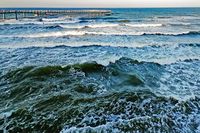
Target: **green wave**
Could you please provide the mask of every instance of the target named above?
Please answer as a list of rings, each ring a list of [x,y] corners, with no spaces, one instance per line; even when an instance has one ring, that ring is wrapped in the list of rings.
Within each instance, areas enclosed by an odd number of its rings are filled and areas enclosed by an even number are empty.
[[[74,127],[80,129],[80,131],[86,131],[85,127],[91,127],[86,130],[96,132],[98,130],[103,132],[103,128],[97,129],[102,126],[110,125],[107,130],[112,132],[113,129],[126,132],[143,132],[147,130],[151,131],[158,130],[167,132],[180,131],[182,127],[187,127],[188,131],[194,131],[198,128],[195,122],[190,122],[196,117],[190,117],[192,113],[195,115],[195,110],[199,110],[199,99],[197,98],[182,102],[174,98],[171,98],[158,96],[148,87],[155,87],[157,86],[156,82],[158,81],[164,70],[163,66],[155,63],[141,62],[126,58],[121,58],[114,63],[110,63],[108,66],[104,66],[95,62],[89,62],[81,64],[77,64],[64,66],[29,66],[12,70],[1,77],[0,76],[0,81],[5,81],[8,83],[0,88],[1,93],[0,100],[0,116],[1,116],[7,112],[11,112],[10,116],[0,118],[0,127],[5,127],[7,122],[6,130],[9,132],[60,132],[61,130],[72,131]],[[179,122],[179,117],[183,117],[184,123]],[[5,87],[7,91],[3,91]]]

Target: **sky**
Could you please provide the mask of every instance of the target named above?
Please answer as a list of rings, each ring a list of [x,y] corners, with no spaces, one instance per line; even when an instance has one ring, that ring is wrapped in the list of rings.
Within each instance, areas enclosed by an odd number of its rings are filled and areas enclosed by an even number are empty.
[[[65,8],[72,7],[86,7],[99,8],[106,7],[104,8],[111,7],[200,7],[200,0],[0,0],[0,7],[4,8],[7,7],[67,7]]]

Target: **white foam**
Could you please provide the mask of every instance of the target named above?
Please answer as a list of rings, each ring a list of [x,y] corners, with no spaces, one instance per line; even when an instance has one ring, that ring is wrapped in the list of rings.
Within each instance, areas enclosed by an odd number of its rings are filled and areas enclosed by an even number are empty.
[[[85,35],[85,32],[83,31],[64,31],[62,32],[55,32],[43,33],[31,35],[24,36],[24,37],[35,38],[39,38],[42,37],[40,38],[51,37],[55,37],[70,36],[80,36]]]
[[[147,27],[162,27],[164,25],[162,24],[124,24],[127,26],[140,28]]]
[[[0,114],[0,119],[3,119],[11,116],[12,114],[12,112],[5,112]]]
[[[68,19],[70,19],[70,17],[68,16],[63,16],[65,17],[52,18],[42,18],[42,21],[47,22],[61,21]]]
[[[95,28],[99,28],[112,27],[116,27],[120,25],[117,24],[95,24],[91,25],[88,25],[84,27]]]
[[[188,26],[192,24],[190,23],[168,23],[171,25],[177,25]]]
[[[112,132],[118,133],[122,132],[116,128],[113,128],[113,125],[117,124],[113,122],[109,122],[104,125],[100,125],[95,127],[92,127],[88,126],[79,128],[75,127],[72,127],[68,129],[62,129],[60,133],[67,133],[71,132],[69,133],[74,132],[83,132],[85,133],[92,130],[93,131],[99,133],[106,132],[109,130],[107,129],[112,129]]]
[[[92,24],[88,25],[59,25],[60,27],[65,28],[75,28],[79,29],[88,28],[101,28],[112,27],[116,27],[120,25],[117,24]]]
[[[78,20],[67,20],[53,21],[54,20],[50,21],[52,20],[40,21],[37,19],[24,19],[20,20],[10,19],[11,20],[7,20],[0,22],[0,25],[10,24],[11,25],[15,24],[16,25],[32,24],[40,25],[49,24],[59,24],[64,23],[68,24],[77,23],[80,21]]]
[[[60,27],[70,29],[70,28],[75,29],[81,29],[85,27],[86,26],[76,25],[59,25]]]
[[[73,24],[73,26],[67,25],[60,25],[61,27],[66,28],[79,28],[77,29],[86,28],[100,28],[113,27],[124,26],[135,27],[139,28],[152,27],[160,27],[164,25],[162,24],[109,24],[103,23],[105,24],[97,24],[83,25],[78,25],[74,26]]]
[[[177,32],[129,32],[123,31],[115,32],[111,32],[91,31],[72,30],[70,31],[64,31],[50,32],[34,34],[26,35],[0,35],[0,38],[31,38],[37,38],[54,37],[71,36],[76,36],[93,35],[103,35],[107,36],[111,35],[120,36],[126,36],[126,35],[130,36],[134,36],[149,35],[174,35],[172,36],[180,35],[184,35],[188,34],[192,32],[199,32],[197,31],[193,31]]]
[[[66,128],[66,127],[61,130],[60,133],[66,133],[77,132],[81,132],[86,133],[90,131],[91,132],[95,132],[99,133],[106,132],[121,133],[125,132],[120,130],[121,129],[116,128],[116,126],[120,124],[124,125],[127,124],[132,121],[139,120],[147,120],[152,118],[148,116],[139,116],[131,119],[127,119],[127,120],[119,118],[117,121],[106,122],[105,124],[96,126],[96,127],[87,126],[83,127],[77,127],[75,126]],[[111,114],[112,116],[116,116],[117,117],[116,115]],[[83,119],[88,119],[89,118],[85,118]],[[81,120],[83,121],[85,120]]]
[[[71,36],[77,36],[92,35],[141,35],[145,33],[137,32],[128,32],[130,33],[124,32],[98,32],[82,31],[74,30],[72,31],[64,31],[52,32],[40,33],[36,34],[24,35],[0,35],[0,38],[4,37],[7,38],[16,38],[14,37],[19,38],[38,38],[53,37]]]
[[[144,33],[138,32],[87,32],[84,34],[89,35],[117,35],[115,36],[119,35],[117,36],[130,35],[141,35]]]
[[[51,37],[55,37],[70,36],[80,36],[85,35],[85,32],[83,31],[60,31],[58,32],[52,32],[40,33],[36,34],[24,35],[0,35],[0,39],[1,37],[12,38],[42,38]]]

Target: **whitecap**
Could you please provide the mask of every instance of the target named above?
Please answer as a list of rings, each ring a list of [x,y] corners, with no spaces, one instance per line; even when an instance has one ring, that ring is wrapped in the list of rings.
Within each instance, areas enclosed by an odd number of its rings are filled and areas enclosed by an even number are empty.
[[[101,28],[112,27],[116,27],[120,25],[117,24],[91,24],[87,25],[60,25],[60,27],[65,28],[75,28],[79,29],[88,28]]]
[[[68,16],[63,16],[65,17],[52,18],[42,18],[42,21],[47,22],[61,21],[68,19],[72,19]]]
[[[70,28],[73,29],[81,29],[85,27],[86,26],[76,25],[58,25],[63,28],[70,29]]]
[[[84,27],[95,28],[99,28],[112,27],[116,27],[120,25],[117,24],[95,24],[91,25],[88,25]]]
[[[96,31],[98,32],[92,31],[84,31],[76,30],[72,30],[70,31],[64,31],[50,32],[34,34],[24,35],[0,35],[0,38],[37,38],[54,37],[72,36],[76,36],[93,35],[97,35],[114,36],[135,36],[152,35],[169,36],[174,36],[191,35],[199,35],[200,33],[199,31],[194,31],[176,32],[125,32],[127,31],[121,32],[106,32]]]
[[[139,28],[148,27],[162,27],[164,25],[162,24],[124,24],[127,26]]]
[[[64,31],[60,32],[56,32],[42,33],[39,34],[27,35],[21,37],[37,38],[44,37],[42,38],[47,37],[55,37],[70,36],[80,36],[85,35],[85,32],[83,31]]]

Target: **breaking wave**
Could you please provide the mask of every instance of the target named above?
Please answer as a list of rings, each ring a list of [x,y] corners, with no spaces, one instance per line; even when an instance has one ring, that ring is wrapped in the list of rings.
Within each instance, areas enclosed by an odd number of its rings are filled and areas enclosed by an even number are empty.
[[[175,33],[158,33],[160,32],[154,33],[143,33],[143,35],[158,35],[171,36],[178,36],[191,35],[200,35],[200,31],[185,31],[187,32]]]
[[[92,25],[79,25],[75,26],[67,25],[59,25],[63,28],[75,28],[79,29],[90,28],[101,28],[112,27],[116,27],[119,25],[117,24],[92,24],[94,25],[90,24]]]
[[[2,86],[0,99],[5,102],[0,102],[1,109],[0,110],[0,126],[9,132],[61,132],[61,133],[78,131],[83,132],[140,132],[147,131],[151,132],[155,131],[166,132],[194,132],[198,130],[200,123],[197,118],[200,118],[198,111],[200,107],[200,99],[196,97],[185,100],[180,100],[169,95],[160,95],[156,92],[159,88],[159,83],[162,79],[162,75],[166,72],[165,67],[156,63],[146,62],[141,62],[127,58],[121,58],[114,63],[110,63],[107,67],[95,62],[88,62],[81,64],[76,64],[64,66],[28,66],[11,71],[0,77],[1,85]],[[163,87],[160,91],[166,90]]]
[[[167,36],[178,36],[195,35],[200,35],[200,32],[198,31],[191,31],[176,33],[171,33],[153,32],[99,32],[87,31],[77,30],[73,30],[71,31],[64,31],[50,32],[42,33],[27,35],[0,35],[0,37],[5,38],[13,37],[16,38],[39,38],[52,37],[56,37],[73,36],[77,36],[92,35],[96,35],[115,36],[141,36],[150,35]],[[56,27],[58,26],[54,27],[54,26],[50,28],[58,28]]]
[[[141,28],[150,27],[161,27],[165,25],[161,24],[125,24],[126,26],[135,27]]]
[[[126,26],[138,28],[153,27],[161,27],[164,25],[162,24],[92,24],[88,25],[78,25],[74,26],[70,25],[60,25],[60,27],[65,28],[75,28],[79,29],[90,28],[102,28],[111,27]]]
[[[189,23],[169,23],[169,25],[174,26],[189,26],[193,24]]]
[[[65,21],[72,19],[72,18],[68,16],[63,16],[65,17],[52,18],[42,18],[41,20],[44,22],[51,22],[60,21],[67,20]]]

